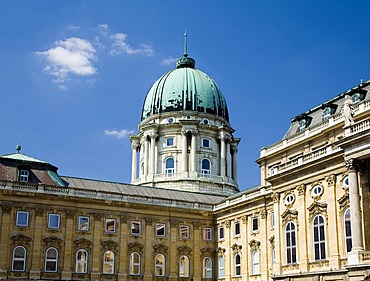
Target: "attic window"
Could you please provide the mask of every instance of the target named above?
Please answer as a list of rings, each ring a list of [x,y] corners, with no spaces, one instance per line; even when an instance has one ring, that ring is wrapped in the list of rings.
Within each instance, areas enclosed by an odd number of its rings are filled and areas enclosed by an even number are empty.
[[[322,115],[322,120],[326,120],[330,118],[335,112],[337,106],[335,105],[330,105],[326,106],[323,110]]]
[[[354,93],[351,97],[353,103],[355,103],[363,100],[365,97],[366,92],[362,91]]]
[[[22,170],[19,170],[19,181],[22,182],[29,182],[29,171],[24,169],[20,169]]]
[[[306,115],[301,115],[297,117],[296,116],[295,120],[298,121],[298,127],[297,132],[300,132],[307,128],[310,125],[312,118]]]

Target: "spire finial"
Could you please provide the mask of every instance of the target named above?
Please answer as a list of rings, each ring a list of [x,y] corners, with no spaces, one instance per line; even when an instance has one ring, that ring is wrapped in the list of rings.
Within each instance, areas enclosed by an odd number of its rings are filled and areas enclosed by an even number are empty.
[[[184,40],[184,57],[187,57],[188,56],[187,49],[187,34],[186,29],[185,27]]]
[[[16,147],[17,153],[20,153],[21,147],[20,142],[19,140]]]

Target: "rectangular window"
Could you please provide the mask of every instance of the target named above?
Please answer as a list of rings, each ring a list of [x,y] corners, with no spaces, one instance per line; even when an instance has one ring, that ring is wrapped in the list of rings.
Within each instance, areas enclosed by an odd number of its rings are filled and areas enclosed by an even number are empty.
[[[181,225],[180,228],[180,238],[183,239],[189,239],[190,235],[189,234],[189,226]]]
[[[20,170],[19,175],[19,181],[22,182],[28,182],[29,180],[29,171],[27,170]]]
[[[53,229],[59,229],[60,227],[60,214],[58,214],[50,213],[48,216],[48,228]]]
[[[166,224],[164,223],[157,223],[156,226],[156,236],[159,237],[165,237],[166,233]]]
[[[234,222],[234,234],[235,236],[240,235],[240,223],[238,222]]]
[[[78,216],[78,230],[81,231],[89,231],[90,229],[90,217],[86,216]]]
[[[141,221],[131,221],[131,234],[134,235],[141,235]]]
[[[258,231],[258,219],[257,217],[253,217],[252,220],[252,232],[254,232]]]
[[[224,239],[224,227],[220,226],[222,227],[219,227],[219,240]]]
[[[115,233],[116,231],[116,219],[112,218],[106,218],[105,221],[105,232],[108,233]]]
[[[212,228],[203,228],[203,239],[207,241],[208,241],[212,240]]]
[[[170,137],[166,138],[166,146],[169,147],[173,146],[174,144],[174,138],[173,137]]]
[[[206,148],[210,148],[210,140],[206,138],[203,138],[202,141],[202,147]]]
[[[274,212],[271,212],[271,228],[274,229],[275,223]]]
[[[29,224],[29,212],[27,211],[17,211],[16,216],[16,226],[25,227],[27,227]]]

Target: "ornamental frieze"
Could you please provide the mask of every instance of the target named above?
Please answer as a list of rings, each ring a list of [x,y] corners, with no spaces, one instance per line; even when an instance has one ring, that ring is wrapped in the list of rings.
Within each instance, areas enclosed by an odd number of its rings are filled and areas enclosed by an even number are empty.
[[[339,207],[340,209],[340,213],[343,214],[346,209],[350,207],[349,197],[349,193],[345,193],[342,197],[338,199]]]
[[[201,248],[200,250],[203,256],[204,255],[213,255],[214,251],[215,252],[212,248],[206,247],[205,248]]]

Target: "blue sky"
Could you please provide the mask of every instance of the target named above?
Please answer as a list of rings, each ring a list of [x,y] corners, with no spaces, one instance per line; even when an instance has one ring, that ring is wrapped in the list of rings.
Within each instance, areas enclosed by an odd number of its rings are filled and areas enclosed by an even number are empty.
[[[260,1],[224,1],[218,0],[190,1],[145,1],[6,1],[0,0],[0,7],[0,154],[14,153],[17,142],[21,141],[22,153],[51,163],[59,168],[59,173],[63,175],[122,182],[130,182],[131,150],[127,134],[136,133],[145,96],[150,87],[161,75],[175,67],[174,59],[182,56],[184,28],[188,33],[188,54],[196,60],[196,67],[211,76],[221,89],[228,103],[231,124],[236,131],[234,136],[242,138],[238,153],[239,185],[241,190],[259,184],[259,169],[255,161],[259,156],[259,149],[281,140],[289,127],[291,118],[301,113],[370,78],[370,16],[370,1],[315,1]]]

